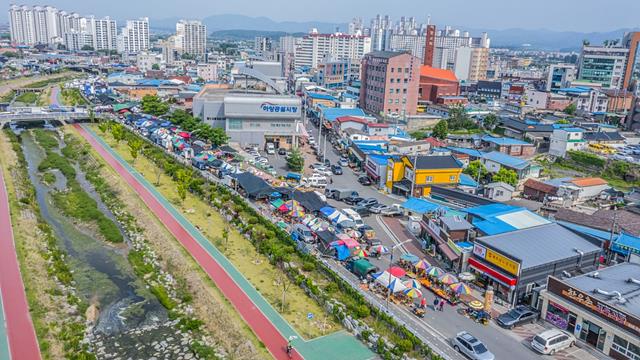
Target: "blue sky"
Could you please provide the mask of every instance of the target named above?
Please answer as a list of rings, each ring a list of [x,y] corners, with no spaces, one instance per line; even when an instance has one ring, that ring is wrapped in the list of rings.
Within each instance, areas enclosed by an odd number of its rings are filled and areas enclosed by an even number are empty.
[[[157,19],[171,17],[200,18],[216,14],[236,14],[252,16],[265,16],[278,21],[301,21],[348,22],[354,15],[368,19],[377,14],[388,14],[395,18],[405,15],[413,15],[423,21],[431,13],[433,23],[440,26],[447,24],[457,25],[471,28],[500,29],[512,28],[566,30],[583,32],[615,30],[621,28],[640,27],[640,0],[459,0],[455,1],[411,0],[394,1],[386,0],[324,0],[320,1],[298,0],[193,0],[182,1],[150,0],[42,0],[36,1],[25,0],[16,3],[35,4],[49,4],[68,11],[76,11],[84,15],[111,16],[119,20],[144,16]],[[7,21],[7,14],[0,11],[0,20]]]

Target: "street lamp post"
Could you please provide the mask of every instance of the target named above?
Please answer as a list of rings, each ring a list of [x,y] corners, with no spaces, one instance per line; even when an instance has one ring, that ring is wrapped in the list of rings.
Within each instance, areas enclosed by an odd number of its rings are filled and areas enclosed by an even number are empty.
[[[407,239],[407,240],[401,242],[391,247],[390,252],[389,268],[392,268],[391,267],[393,263],[393,256],[395,248],[399,247],[402,245],[411,241],[411,239]],[[389,299],[391,290],[390,287],[391,283],[390,274],[389,279],[389,283],[387,286],[386,307],[388,311],[389,303]]]

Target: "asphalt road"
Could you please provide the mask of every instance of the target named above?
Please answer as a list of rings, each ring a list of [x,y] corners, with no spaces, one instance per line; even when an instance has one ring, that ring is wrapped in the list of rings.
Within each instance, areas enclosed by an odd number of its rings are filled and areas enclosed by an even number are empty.
[[[509,331],[498,327],[493,321],[488,325],[482,325],[457,313],[458,307],[446,306],[444,311],[440,312],[429,309],[424,319],[419,319],[412,314],[407,307],[391,304],[390,310],[397,317],[410,324],[428,338],[436,339],[432,342],[455,359],[455,355],[451,355],[454,351],[449,344],[449,340],[461,331],[466,330],[484,342],[497,359],[539,359],[542,357],[529,349],[526,342]],[[348,168],[343,168],[343,175],[332,175],[333,182],[329,187],[356,190],[362,198],[374,197],[381,203],[387,205],[402,203],[405,199],[379,191],[373,186],[364,186],[356,181],[359,174]],[[378,216],[373,214],[362,219],[375,230],[376,236],[384,246],[390,248],[406,239],[397,239],[393,233],[389,231]],[[287,172],[284,156],[270,155],[269,159],[279,175]],[[389,254],[379,259],[373,258],[369,260],[381,269],[389,268]],[[326,156],[334,165],[339,159],[339,155],[327,141]],[[308,165],[317,161],[310,147],[303,147],[303,152],[307,153],[305,167],[308,172]],[[308,132],[319,142],[318,129],[309,123],[307,127]],[[331,199],[327,201],[331,206],[342,209],[351,206]],[[432,304],[435,295],[425,288],[423,292],[427,299],[427,304]],[[405,246],[400,246],[395,249],[394,258],[398,259],[402,253],[408,252]],[[333,262],[333,268],[343,267],[338,262]],[[349,273],[356,282],[356,277]]]

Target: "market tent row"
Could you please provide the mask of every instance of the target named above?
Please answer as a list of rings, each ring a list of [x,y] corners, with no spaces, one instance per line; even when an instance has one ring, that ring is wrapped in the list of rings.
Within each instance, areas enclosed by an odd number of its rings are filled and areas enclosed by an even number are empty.
[[[238,186],[246,193],[248,197],[254,199],[267,198],[274,191],[270,184],[263,179],[253,174],[247,172],[243,173],[231,175],[236,181]]]

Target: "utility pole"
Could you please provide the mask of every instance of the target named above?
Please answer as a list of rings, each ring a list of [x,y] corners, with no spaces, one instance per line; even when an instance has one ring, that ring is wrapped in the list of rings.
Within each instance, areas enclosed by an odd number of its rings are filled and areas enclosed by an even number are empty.
[[[607,258],[607,264],[609,264],[611,260],[612,254],[611,247],[613,243],[613,240],[615,232],[617,220],[617,208],[614,208],[613,218],[610,233],[609,244],[608,249],[605,249],[608,251]],[[604,248],[604,244],[603,242],[603,246]]]
[[[413,178],[411,186],[411,191],[410,196],[413,197],[414,197],[415,185],[417,177],[417,154],[414,153],[413,164]]]

